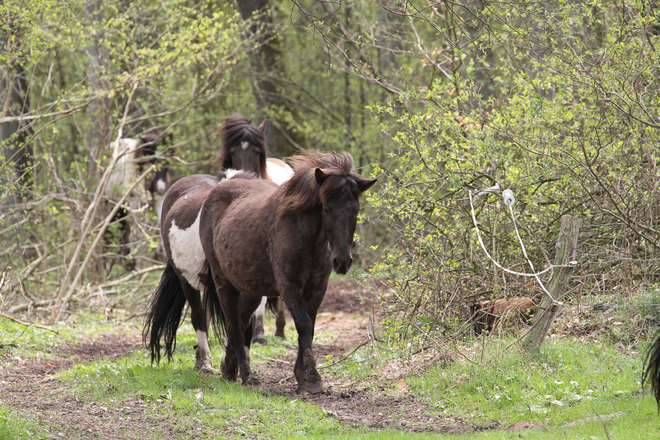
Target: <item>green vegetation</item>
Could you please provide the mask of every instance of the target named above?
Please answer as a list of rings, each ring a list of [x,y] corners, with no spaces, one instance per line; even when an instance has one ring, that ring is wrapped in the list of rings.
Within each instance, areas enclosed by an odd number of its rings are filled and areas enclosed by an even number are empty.
[[[347,358],[322,358],[322,373],[373,393],[414,394],[434,411],[477,423],[530,421],[548,428],[517,433],[501,431],[472,434],[468,438],[646,438],[658,436],[657,418],[652,400],[638,394],[640,350],[659,324],[660,255],[658,169],[660,137],[660,18],[651,1],[542,2],[327,1],[265,2],[219,2],[211,0],[107,1],[4,0],[0,10],[0,311],[20,319],[51,324],[56,333],[0,318],[0,372],[34,358],[49,358],[52,348],[104,333],[138,333],[126,324],[143,312],[160,274],[158,224],[151,206],[132,211],[135,246],[129,256],[118,255],[116,243],[91,245],[102,233],[109,202],[95,193],[110,163],[113,140],[147,133],[172,134],[177,151],[170,164],[174,180],[193,173],[214,173],[221,120],[234,111],[268,120],[267,137],[271,155],[287,156],[301,149],[350,151],[362,173],[379,177],[379,183],[367,197],[355,246],[356,265],[366,286],[372,278],[389,287],[379,300],[387,315],[377,337]],[[142,351],[119,361],[80,365],[60,375],[62,382],[112,406],[132,398],[155,414],[200,420],[210,431],[234,436],[319,437],[340,431],[348,439],[362,434],[311,403],[261,393],[190,373],[194,335],[182,333],[174,363],[152,368]],[[486,251],[505,268],[529,274],[553,265],[561,217],[567,213],[582,220],[573,274],[563,301],[580,311],[559,317],[561,328],[536,357],[520,355],[509,339],[473,338],[470,307],[481,301],[544,295],[537,280],[507,273],[486,258]],[[0,438],[42,436],[50,427],[4,408],[0,409]],[[257,367],[296,348],[294,329],[289,325],[288,340],[257,348],[252,359]],[[416,374],[406,378],[407,392],[390,382],[387,366],[413,364]],[[514,191],[516,202],[509,210],[498,193],[478,194],[491,186]],[[566,423],[621,412],[607,421],[563,428]],[[367,432],[367,437],[395,438],[404,434]],[[138,271],[126,273],[125,258],[137,261]],[[437,364],[427,365],[419,352],[436,355]],[[539,275],[546,285],[552,271]]]
[[[583,342],[566,338],[554,338],[545,344],[541,354],[531,357],[507,347],[514,341],[510,338],[490,338],[482,352],[482,340],[467,341],[455,348],[466,356],[452,356],[453,361],[437,352],[429,357],[439,359],[431,363],[410,353],[379,344],[375,347],[365,346],[341,362],[331,361],[320,371],[330,379],[344,381],[375,396],[399,397],[413,395],[425,408],[422,414],[392,413],[401,420],[418,417],[464,421],[484,426],[496,421],[497,431],[466,435],[459,438],[513,438],[513,433],[499,430],[518,422],[532,422],[541,428],[522,432],[523,438],[575,438],[579,436],[605,438],[602,423],[593,418],[597,415],[611,416],[606,422],[607,431],[616,437],[626,433],[632,438],[643,438],[657,431],[657,410],[651,397],[640,392],[640,352],[621,351],[620,347],[606,342]],[[365,438],[396,438],[397,432],[377,433],[349,427],[319,406],[299,399],[267,394],[257,388],[249,388],[214,377],[200,376],[192,370],[195,338],[191,332],[183,331],[172,364],[150,365],[147,353],[141,350],[126,358],[77,366],[58,375],[58,380],[74,394],[99,402],[108,407],[120,408],[127,402],[138,401],[152,414],[184,420],[195,420],[211,432],[231,437],[246,435],[272,438],[323,437],[344,433],[344,439],[370,434]],[[292,331],[287,341],[269,336],[269,346],[254,346],[252,358],[256,369],[271,359],[284,357],[286,347],[296,346]],[[388,370],[394,363],[426,365],[421,373],[404,377],[408,387],[403,391],[398,385],[399,378]],[[217,363],[223,352],[215,343],[211,354]],[[414,438],[438,438],[440,435],[420,434]],[[321,333],[321,340],[333,335]],[[378,350],[379,360],[373,354]]]
[[[13,411],[4,408],[0,408],[0,439],[5,440],[39,439],[49,439],[47,428],[33,421],[30,421],[23,419]]]

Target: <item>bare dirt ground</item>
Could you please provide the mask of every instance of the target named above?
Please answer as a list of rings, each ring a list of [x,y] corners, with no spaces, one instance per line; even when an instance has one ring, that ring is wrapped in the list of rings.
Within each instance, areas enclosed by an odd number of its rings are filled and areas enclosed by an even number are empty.
[[[189,438],[207,438],[219,434],[199,424],[193,425],[187,420],[172,420],[160,415],[141,400],[117,402],[112,408],[106,407],[85,396],[77,395],[51,376],[55,373],[79,363],[87,363],[97,359],[115,359],[128,354],[141,346],[140,330],[104,335],[92,340],[82,340],[74,345],[65,345],[53,348],[48,359],[34,359],[0,373],[0,405],[21,411],[23,418],[33,418],[58,428],[51,438],[84,439],[92,438],[107,439],[145,438],[145,432],[160,438],[179,438],[183,432]],[[291,348],[284,357],[261,362],[255,369],[265,393],[279,395],[314,403],[338,419],[357,428],[399,430],[423,432],[461,433],[500,428],[497,422],[482,425],[458,418],[445,415],[422,402],[419,398],[403,389],[395,393],[331,379],[329,373],[319,370],[324,379],[324,392],[317,396],[295,394],[295,380],[292,376],[292,367],[297,352]],[[317,339],[324,341],[315,345],[317,359],[325,359],[328,354],[335,360],[351,352],[359,345],[370,341],[375,307],[372,297],[360,290],[350,281],[332,283],[320,311],[316,326]],[[292,325],[289,317],[286,325]]]

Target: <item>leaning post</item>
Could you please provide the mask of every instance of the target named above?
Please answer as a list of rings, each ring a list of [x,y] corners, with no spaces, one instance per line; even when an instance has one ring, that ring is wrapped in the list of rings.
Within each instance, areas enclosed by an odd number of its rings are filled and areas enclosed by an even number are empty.
[[[566,292],[573,269],[571,262],[575,260],[581,219],[575,216],[563,215],[561,220],[559,236],[557,242],[557,252],[555,258],[555,264],[560,267],[554,270],[548,285],[548,291],[555,301],[561,301]],[[548,295],[544,294],[537,311],[530,331],[522,342],[524,352],[538,352],[559,307]]]

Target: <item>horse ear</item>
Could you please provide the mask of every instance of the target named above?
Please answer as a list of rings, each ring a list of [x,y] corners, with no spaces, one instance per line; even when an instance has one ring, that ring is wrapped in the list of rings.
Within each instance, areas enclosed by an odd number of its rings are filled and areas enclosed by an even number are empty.
[[[357,180],[357,185],[360,192],[364,192],[366,191],[374,185],[377,181],[377,179],[366,179],[362,178]]]
[[[264,119],[260,125],[259,124],[258,128],[262,133],[265,131],[267,123],[267,119]]]
[[[320,168],[316,168],[315,171],[315,177],[317,182],[320,187],[328,177],[326,173],[321,169]]]

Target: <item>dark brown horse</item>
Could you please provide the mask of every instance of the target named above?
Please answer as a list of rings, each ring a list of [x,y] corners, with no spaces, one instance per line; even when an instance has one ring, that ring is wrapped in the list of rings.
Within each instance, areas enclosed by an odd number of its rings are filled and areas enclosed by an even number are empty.
[[[208,324],[200,293],[204,288],[205,277],[201,276],[205,261],[199,238],[199,215],[203,202],[213,187],[223,180],[236,175],[235,167],[253,171],[260,176],[268,176],[267,167],[265,141],[263,134],[265,122],[258,127],[251,125],[248,118],[236,114],[225,118],[222,130],[223,141],[218,160],[225,169],[216,176],[204,175],[193,175],[177,181],[168,191],[163,202],[161,230],[167,261],[159,286],[154,294],[147,316],[144,335],[150,349],[152,360],[160,360],[161,339],[164,339],[166,356],[170,359],[176,344],[176,334],[186,302],[190,305],[192,323],[198,337],[195,368],[206,373],[213,372],[208,342]],[[274,171],[273,175],[281,174]]]
[[[660,410],[660,331],[656,336],[647,353],[642,374],[642,385],[650,381],[650,383],[653,394]]]
[[[226,354],[222,364],[222,373],[228,380],[236,380],[239,368],[243,384],[258,383],[251,373],[245,338],[252,315],[264,296],[281,296],[293,317],[298,334],[299,349],[294,371],[298,384],[298,392],[304,390],[314,394],[322,391],[322,382],[317,370],[312,345],[316,315],[325,294],[331,270],[339,274],[346,274],[352,263],[351,247],[359,209],[359,196],[376,182],[356,174],[351,155],[310,153],[290,159],[295,169],[294,176],[279,187],[262,180],[232,179],[215,186],[204,201],[199,222],[202,247],[210,268],[210,278],[206,284],[205,301],[209,301],[208,310],[213,317],[223,323],[227,338]]]

